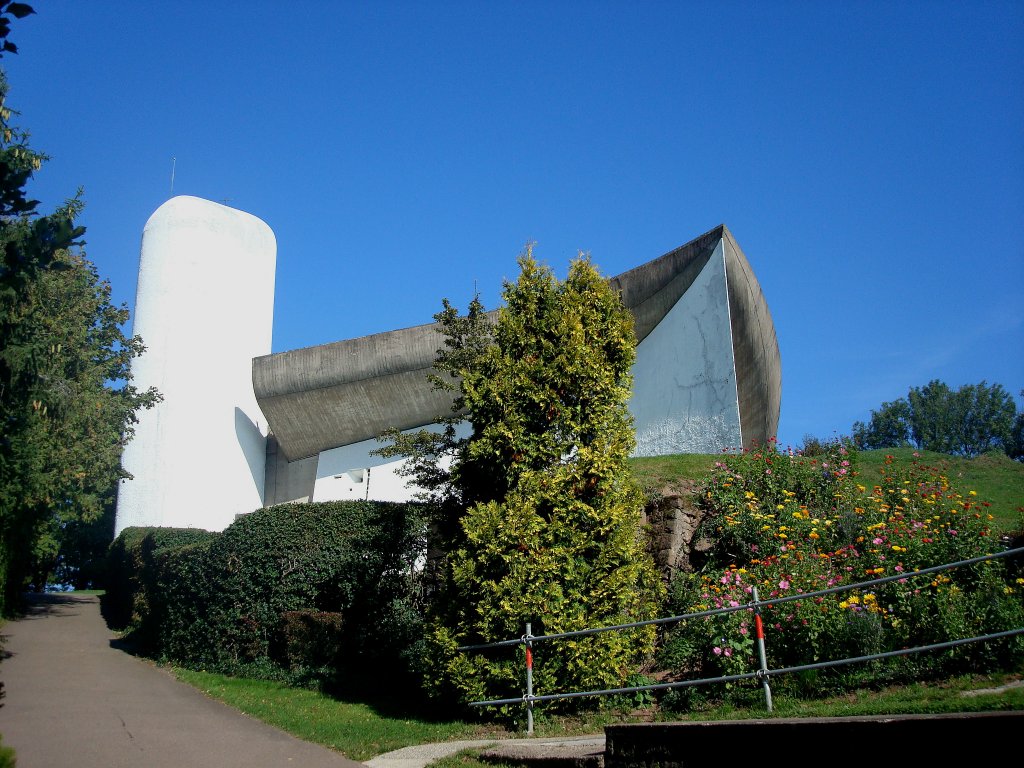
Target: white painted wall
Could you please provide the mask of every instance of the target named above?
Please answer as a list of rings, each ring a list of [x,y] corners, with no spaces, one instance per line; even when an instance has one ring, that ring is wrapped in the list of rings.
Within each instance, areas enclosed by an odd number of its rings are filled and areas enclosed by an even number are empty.
[[[638,347],[633,370],[634,386],[629,405],[635,423],[637,443],[634,456],[651,456],[682,453],[716,453],[724,449],[737,449],[742,446],[737,388],[723,245],[720,241],[712,256],[691,287]]]
[[[165,399],[153,409],[141,412],[135,436],[125,449],[121,463],[135,478],[122,481],[119,491],[115,535],[127,526],[144,525],[222,530],[238,515],[262,507],[267,427],[252,390],[252,359],[271,352],[276,252],[276,238],[267,224],[252,215],[197,197],[179,196],[166,201],[149,219],[143,232],[133,333],[142,336],[147,351],[133,362],[132,371],[138,388],[157,387]]]
[[[383,446],[379,441],[372,439],[319,453],[318,462],[312,501],[324,501],[362,499],[402,502],[412,500],[418,488],[398,472],[406,460],[385,459],[370,452]],[[462,423],[455,429],[458,437],[467,437],[470,432],[470,424]],[[440,432],[440,425],[430,425],[423,428]]]

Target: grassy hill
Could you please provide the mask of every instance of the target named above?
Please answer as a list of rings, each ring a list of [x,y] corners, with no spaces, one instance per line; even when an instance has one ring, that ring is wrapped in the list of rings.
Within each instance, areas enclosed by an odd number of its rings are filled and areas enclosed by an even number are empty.
[[[857,457],[858,474],[863,484],[870,487],[880,480],[882,467],[888,454],[892,456],[900,463],[908,465],[916,459],[940,470],[957,490],[964,494],[974,489],[979,500],[988,502],[998,530],[1004,533],[1024,531],[1024,463],[1014,461],[1000,453],[992,453],[969,459],[907,448],[858,452]],[[686,489],[699,482],[712,468],[719,455],[693,454],[631,459],[631,466],[642,487],[649,491],[670,487]]]

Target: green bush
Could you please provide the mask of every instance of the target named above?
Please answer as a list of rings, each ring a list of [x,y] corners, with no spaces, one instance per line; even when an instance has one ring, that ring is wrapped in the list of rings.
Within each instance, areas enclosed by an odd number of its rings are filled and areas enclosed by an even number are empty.
[[[905,466],[889,459],[878,483],[869,489],[856,478],[856,453],[847,442],[835,441],[814,457],[780,452],[774,444],[720,459],[700,490],[699,502],[707,513],[700,533],[715,542],[700,572],[680,575],[674,582],[668,609],[674,615],[749,604],[755,587],[761,600],[798,595],[902,573],[908,577],[867,588],[781,603],[762,608],[769,668],[775,669],[966,638],[1024,626],[1023,580],[1011,577],[1004,561],[995,560],[920,577],[912,576],[915,570],[997,553],[1003,549],[984,504],[976,502],[973,492],[960,493],[938,469],[916,460]],[[667,632],[661,648],[661,664],[681,674],[711,677],[756,670],[752,611],[741,611],[688,621]],[[996,642],[964,645],[947,652],[889,660],[883,665],[820,670],[814,677],[821,692],[857,677],[893,681],[932,675],[1014,668],[1024,662],[1024,641],[1019,637]]]
[[[284,612],[281,616],[279,635],[279,649],[274,653],[275,661],[291,671],[297,671],[305,669],[318,669],[332,666],[338,662],[343,648],[342,633],[344,624],[342,613],[308,610]]]
[[[424,548],[424,525],[418,505],[356,501],[281,505],[244,515],[221,533],[192,538],[148,530],[126,530],[110,550],[119,575],[110,613],[121,617],[129,605],[134,616],[124,625],[134,629],[146,653],[185,665],[225,671],[278,675],[296,671],[287,652],[288,621],[293,612],[343,614],[346,618],[334,659],[303,652],[304,664],[333,665],[336,682],[357,683],[365,673],[380,676],[380,667],[401,673],[411,663],[405,654],[420,634],[418,613],[412,606],[416,575],[415,561]],[[155,546],[171,539],[180,545]]]
[[[168,552],[186,545],[215,538],[218,534],[201,529],[150,527],[127,527],[110,545],[107,558],[108,585],[101,599],[101,611],[111,629],[132,631],[140,641],[145,631],[141,626],[150,617],[150,595],[155,587],[159,560]]]

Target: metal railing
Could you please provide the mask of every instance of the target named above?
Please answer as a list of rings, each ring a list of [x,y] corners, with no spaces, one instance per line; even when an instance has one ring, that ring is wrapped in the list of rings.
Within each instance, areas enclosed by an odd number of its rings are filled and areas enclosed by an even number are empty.
[[[532,635],[530,622],[525,625],[525,633],[522,637],[489,643],[461,646],[457,650],[463,652],[517,646],[525,646],[526,668],[525,672],[526,692],[522,697],[469,702],[471,706],[498,706],[521,703],[527,707],[527,733],[533,734],[533,709],[535,703],[580,697],[625,694],[756,679],[760,679],[765,694],[767,710],[772,711],[770,676],[820,669],[951,648],[963,645],[1024,634],[1024,627],[968,638],[868,655],[773,669],[767,667],[761,611],[763,607],[867,588],[896,581],[902,582],[939,572],[1001,558],[1024,554],[1024,547],[850,584],[763,600],[759,599],[756,587],[752,588],[752,599],[749,603],[629,623],[537,636]],[[754,611],[759,668],[750,673],[617,688],[541,695],[534,695],[532,681],[532,651],[534,643],[550,641],[655,625],[674,624],[688,620],[732,613],[740,611]]]

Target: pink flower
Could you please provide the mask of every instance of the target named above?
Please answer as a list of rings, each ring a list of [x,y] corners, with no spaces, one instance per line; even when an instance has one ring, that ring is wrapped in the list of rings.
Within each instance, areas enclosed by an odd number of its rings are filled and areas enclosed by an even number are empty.
[[[724,653],[726,657],[731,657],[733,653],[731,647],[727,647],[724,649]]]
[[[957,531],[953,529],[949,529],[948,532],[951,535],[957,535],[958,532]]]
[[[779,587],[784,590],[789,588],[791,583],[787,580],[784,579],[779,582]]]
[[[879,537],[875,537],[872,541],[873,544],[878,545],[882,544],[884,541],[883,539]]]
[[[713,649],[713,653],[716,655],[721,655],[722,653],[722,648],[717,646],[716,645]]]

